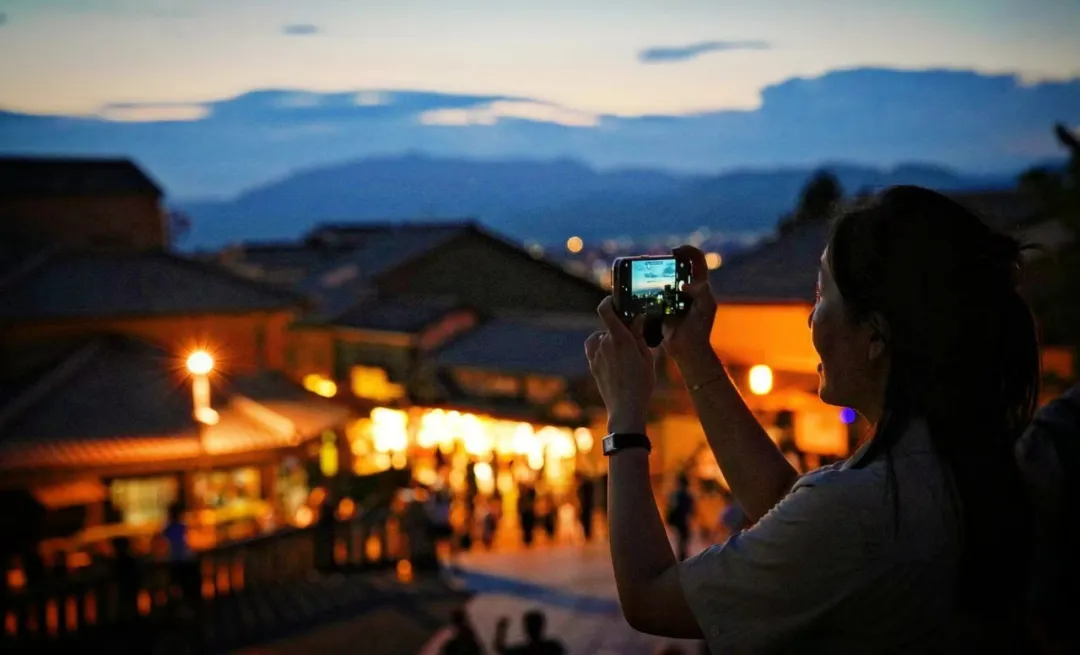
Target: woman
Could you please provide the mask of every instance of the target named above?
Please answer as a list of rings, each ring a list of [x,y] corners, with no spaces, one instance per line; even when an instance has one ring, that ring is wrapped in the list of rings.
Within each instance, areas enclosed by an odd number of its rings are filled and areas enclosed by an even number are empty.
[[[799,477],[747,408],[709,343],[716,309],[702,252],[684,247],[693,262],[693,281],[684,289],[694,303],[688,316],[664,326],[664,348],[680,369],[715,457],[753,526],[687,561],[676,563],[650,488],[647,449],[627,447],[612,454],[609,465],[611,553],[621,606],[628,623],[640,631],[671,637],[705,638],[714,653],[787,650],[802,652],[933,652],[992,645],[996,652],[1020,649],[1020,606],[1029,555],[1028,510],[1012,447],[1033,413],[1039,374],[1034,318],[1014,288],[1020,248],[1013,239],[994,233],[968,211],[940,194],[912,186],[889,189],[873,204],[838,217],[819,264],[818,297],[808,322],[819,359],[819,395],[827,404],[855,408],[875,427],[869,440],[849,459]],[[629,327],[619,321],[608,298],[599,305],[607,330],[590,336],[584,348],[608,410],[611,433],[643,433],[655,375],[640,319]]]

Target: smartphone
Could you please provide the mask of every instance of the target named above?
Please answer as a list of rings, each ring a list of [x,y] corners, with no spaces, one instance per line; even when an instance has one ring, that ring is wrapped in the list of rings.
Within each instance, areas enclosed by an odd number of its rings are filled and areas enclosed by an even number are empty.
[[[628,323],[640,314],[655,318],[661,318],[685,315],[691,305],[682,290],[682,284],[691,282],[691,261],[687,258],[667,255],[653,256],[642,256],[622,257],[615,260],[612,271],[613,293],[615,308],[621,319]]]

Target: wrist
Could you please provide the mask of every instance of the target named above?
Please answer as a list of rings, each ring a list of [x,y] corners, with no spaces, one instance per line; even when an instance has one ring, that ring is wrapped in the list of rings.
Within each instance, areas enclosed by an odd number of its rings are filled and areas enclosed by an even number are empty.
[[[635,434],[644,434],[646,431],[646,421],[644,417],[628,416],[613,414],[609,416],[607,426],[608,433]]]
[[[685,384],[689,387],[697,385],[725,374],[725,369],[717,354],[711,348],[683,356],[675,360],[677,366]]]

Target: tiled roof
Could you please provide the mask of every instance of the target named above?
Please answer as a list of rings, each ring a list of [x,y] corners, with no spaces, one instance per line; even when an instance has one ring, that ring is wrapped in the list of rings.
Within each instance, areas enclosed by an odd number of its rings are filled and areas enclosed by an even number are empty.
[[[496,318],[466,334],[437,353],[434,358],[437,365],[448,368],[467,367],[508,373],[550,375],[573,379],[589,375],[589,369],[584,352],[584,342],[591,333],[600,328],[599,323],[583,319],[568,321],[545,320],[543,316],[506,316]]]
[[[87,253],[55,255],[0,289],[0,320],[45,320],[132,315],[227,313],[281,309],[298,306],[301,299],[286,292],[241,277],[210,264],[205,264],[163,252],[137,253]]]
[[[131,194],[161,196],[163,190],[129,159],[44,158],[38,157],[0,157],[0,197],[19,197],[53,195],[57,196],[76,195],[127,195]]]
[[[448,313],[460,307],[460,303],[450,297],[418,296],[404,296],[389,298],[374,298],[348,310],[329,322],[334,325],[361,329],[409,334],[416,334]]]
[[[761,244],[749,251],[733,256],[711,275],[711,282],[714,293],[720,302],[776,302],[785,303],[800,302],[813,303],[816,280],[821,255],[828,240],[830,225],[823,221],[795,225],[789,231]]]
[[[795,225],[788,231],[766,241],[749,251],[733,256],[710,276],[714,292],[720,302],[800,302],[813,303],[816,280],[821,255],[829,238],[830,224],[824,221]],[[993,228],[999,230],[1013,230],[1031,220],[1036,214],[1035,207],[1028,197],[1017,191],[1000,191],[960,192],[947,194],[953,199],[971,210]]]
[[[232,381],[228,390],[234,399],[229,403],[241,412],[249,409],[236,402],[238,395],[254,401],[261,407],[292,423],[295,427],[299,438],[304,439],[319,435],[322,431],[339,425],[349,418],[350,412],[346,403],[316,395],[279,373],[267,371]],[[259,418],[260,412],[249,412],[253,418]],[[268,423],[277,423],[270,419]]]
[[[112,336],[93,339],[33,382],[25,385],[20,395],[10,398],[0,410],[0,462],[49,460],[73,466],[97,455],[111,461],[125,461],[150,451],[173,455],[188,453],[197,431],[192,415],[191,395],[183,392],[182,373],[166,352],[142,342]]]
[[[374,280],[413,259],[428,253],[470,229],[469,223],[431,226],[413,225],[390,226],[379,229],[356,228],[355,233],[351,233],[347,242],[352,248],[311,270],[309,275],[299,286],[299,291],[315,299],[322,315],[334,315],[353,305],[364,289],[369,288]]]
[[[112,335],[93,338],[31,383],[22,384],[22,393],[7,398],[0,406],[0,469],[101,466],[188,459],[206,453],[211,455],[292,446],[348,419],[350,409],[342,403],[318,397],[276,373],[265,373],[216,385],[212,399],[220,417],[218,424],[205,428],[202,442],[193,418],[191,393],[181,367],[164,351],[140,341]]]

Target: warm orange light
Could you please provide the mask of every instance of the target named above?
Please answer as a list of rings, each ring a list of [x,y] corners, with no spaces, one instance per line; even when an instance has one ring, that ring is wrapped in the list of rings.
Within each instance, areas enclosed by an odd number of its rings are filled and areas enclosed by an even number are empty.
[[[766,395],[772,390],[773,384],[773,373],[771,368],[766,365],[754,365],[749,372],[749,386],[752,393],[756,395]]]
[[[214,369],[214,359],[206,350],[196,350],[189,355],[186,361],[186,365],[189,372],[194,375],[207,375]]]
[[[22,589],[26,584],[26,577],[24,571],[21,569],[10,569],[7,573],[7,586],[12,590],[17,591]]]
[[[593,447],[594,443],[593,435],[589,429],[581,426],[574,431],[574,436],[578,450],[583,453],[589,453]]]
[[[295,525],[300,528],[305,528],[311,525],[314,518],[312,509],[306,506],[302,506],[295,512],[294,521]]]
[[[722,257],[719,253],[715,252],[710,252],[705,255],[706,266],[711,270],[714,270],[718,268],[722,265]]]
[[[413,577],[413,571],[411,563],[407,560],[403,559],[397,563],[396,570],[398,580],[404,583],[408,583],[412,581]]]
[[[339,504],[337,513],[340,520],[347,520],[353,517],[356,509],[354,501],[350,498],[343,498]]]
[[[572,253],[579,253],[583,248],[583,241],[580,237],[576,236],[572,236],[567,240],[566,245],[567,250]]]
[[[372,534],[365,542],[365,554],[368,561],[371,562],[378,561],[382,555],[382,543],[378,537]]]

